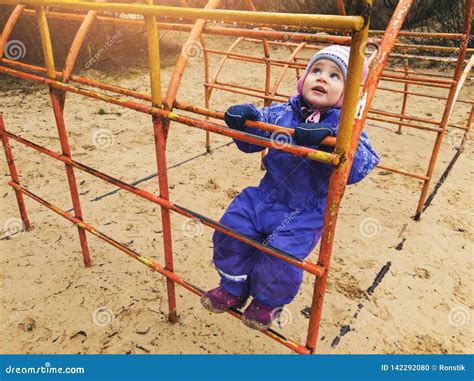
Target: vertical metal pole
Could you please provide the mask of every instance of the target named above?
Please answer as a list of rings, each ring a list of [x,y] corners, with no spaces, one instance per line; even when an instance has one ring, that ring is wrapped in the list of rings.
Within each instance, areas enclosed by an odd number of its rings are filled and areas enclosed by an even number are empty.
[[[463,66],[471,30],[473,0],[465,0],[465,15],[463,36],[461,42],[458,59],[453,78],[453,82],[451,86],[442,119],[440,125],[441,130],[437,135],[431,157],[426,174],[427,178],[424,182],[414,219],[419,221],[426,198],[430,183],[434,170],[441,145],[455,99],[455,95]]]
[[[404,85],[403,99],[402,101],[401,114],[405,116],[406,107],[407,103],[409,86],[408,82],[405,82]],[[409,66],[409,62],[408,58],[405,58],[404,62],[405,76],[405,80],[408,76]],[[400,124],[398,128],[397,133],[400,134],[402,133],[402,124]],[[400,120],[401,122],[405,119],[401,116]],[[407,53],[406,49],[404,49],[403,53],[405,54]]]
[[[339,206],[343,196],[355,148],[351,146],[355,114],[357,105],[360,85],[362,78],[362,71],[368,32],[368,19],[363,29],[359,32],[353,32],[352,37],[349,64],[345,88],[345,94],[334,152],[342,156],[341,164],[332,170],[330,179],[324,219],[324,226],[318,262],[319,265],[324,266],[325,272],[323,276],[315,281],[306,346],[314,354],[318,334],[319,326],[327,283],[330,261],[332,250]],[[369,15],[373,0],[364,1],[359,1],[358,5],[363,7],[363,12]]]
[[[148,50],[150,70],[150,79],[152,106],[162,108],[161,90],[159,40],[155,16],[145,16],[145,21],[147,36]],[[153,117],[153,123],[156,157],[158,172],[158,180],[160,195],[164,199],[169,200],[169,192],[167,175],[166,146],[165,132],[166,120],[161,117]],[[171,226],[170,210],[161,205],[161,210],[165,264],[165,268],[172,272],[174,271],[172,247]],[[168,311],[168,320],[173,323],[177,321],[175,284],[171,278],[167,277]],[[147,0],[148,4],[153,4],[153,0]]]
[[[5,154],[11,177],[12,181],[20,186],[19,178],[14,161],[14,159],[11,148],[9,144],[9,140],[8,136],[4,133],[6,130],[2,114],[0,114],[0,132]],[[28,231],[32,229],[31,225],[28,218],[24,201],[22,193],[19,190],[15,189],[15,194],[21,218],[23,222],[25,229]]]
[[[470,114],[468,120],[467,119],[466,129],[463,135],[461,143],[459,149],[460,152],[463,152],[465,144],[468,138],[469,132],[473,121],[474,113],[474,105],[472,105],[471,108]]]
[[[63,116],[63,111],[65,95],[65,91],[59,91],[51,86],[49,87],[53,110],[63,155],[64,157],[71,158],[70,148],[69,144]],[[38,7],[36,11],[42,45],[43,53],[46,69],[46,73],[49,78],[55,79],[55,67],[51,41],[47,20],[44,7]],[[74,210],[76,218],[83,220],[79,196],[73,166],[69,164],[65,164],[66,172]],[[85,230],[78,224],[78,230],[83,257],[84,265],[88,267],[92,266]]]

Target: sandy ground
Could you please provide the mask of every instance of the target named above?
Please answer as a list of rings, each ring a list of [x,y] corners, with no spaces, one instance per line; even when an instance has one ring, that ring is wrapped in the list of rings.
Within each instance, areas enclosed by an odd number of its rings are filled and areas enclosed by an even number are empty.
[[[474,307],[472,284],[472,190],[473,148],[469,143],[419,222],[412,220],[421,186],[418,180],[376,169],[361,183],[348,188],[340,213],[318,345],[318,353],[472,353],[473,329],[471,311]],[[197,297],[177,286],[179,321],[174,325],[167,322],[166,279],[92,235],[88,236],[94,267],[84,269],[76,227],[31,199],[25,199],[33,231],[14,234],[19,216],[13,191],[6,183],[10,177],[4,158],[0,163],[1,294],[0,343],[2,352],[11,353],[291,353],[285,347],[246,327],[229,315],[214,315],[202,310]],[[204,131],[172,123],[167,145],[171,201],[218,220],[234,196],[246,186],[256,185],[263,174],[259,167],[259,156],[242,154],[226,137],[213,135],[213,154],[204,154]],[[152,125],[149,116],[76,95],[68,95],[65,117],[74,159],[130,183],[156,172]],[[85,220],[100,230],[163,265],[160,207],[122,190],[97,202],[92,200],[116,188],[83,172],[75,171]],[[60,150],[47,88],[1,76],[0,102],[7,129],[53,150]],[[212,265],[212,230],[172,214],[175,269],[179,275],[204,289],[214,287],[219,279]],[[384,164],[424,174],[435,138],[433,133],[405,128],[403,135],[394,134],[395,127],[372,121],[365,127]],[[13,150],[23,186],[66,211],[72,207],[63,164],[14,142]],[[308,321],[302,311],[310,305],[313,278],[306,274],[299,296],[286,310],[276,330],[304,344]],[[177,99],[203,105],[203,62],[199,54],[189,62]],[[141,91],[148,91],[148,77],[144,69],[126,67],[115,75],[107,75],[93,67],[85,75]],[[264,66],[229,61],[220,78],[224,82],[263,86]],[[453,156],[462,134],[450,131],[442,146],[434,177],[437,181]],[[408,114],[440,119],[442,104],[425,98],[409,103]],[[222,111],[232,104],[257,100],[236,94],[214,92],[211,106]],[[400,94],[378,91],[375,108],[397,112],[400,107]],[[292,94],[296,79],[291,71],[280,88],[283,93]],[[469,110],[466,105],[456,106],[452,121],[461,124]],[[225,50],[230,44],[230,39],[207,39],[209,46]],[[390,264],[388,271],[370,295],[367,291],[382,268]],[[239,51],[261,55],[261,47],[246,42]],[[157,194],[157,181],[154,177],[138,186]],[[432,94],[448,93],[443,88],[413,88]],[[273,57],[286,58],[289,51],[274,47]],[[166,66],[161,73],[165,84],[171,76],[172,66]],[[472,99],[473,87],[467,85],[460,96]],[[184,40],[184,33],[173,37],[174,41]],[[212,57],[212,68],[216,67],[219,58]],[[309,258],[316,262],[317,250]],[[401,86],[386,81],[385,86]]]

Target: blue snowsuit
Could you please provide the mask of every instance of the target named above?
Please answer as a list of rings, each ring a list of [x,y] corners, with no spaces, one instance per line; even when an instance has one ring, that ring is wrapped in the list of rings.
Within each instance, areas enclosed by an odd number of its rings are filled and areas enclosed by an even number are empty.
[[[322,234],[325,205],[332,166],[294,155],[275,149],[270,149],[263,159],[266,172],[258,187],[246,187],[232,202],[219,222],[255,240],[279,249],[301,259],[306,258],[313,250]],[[240,297],[252,296],[257,302],[274,307],[280,306],[290,303],[298,293],[304,272],[299,268],[259,250],[216,230],[213,236],[214,252],[213,261],[221,277],[221,285],[227,292]],[[305,121],[302,114],[300,96],[294,96],[285,104],[274,104],[259,111],[255,108],[259,115],[258,120],[264,122],[292,128]],[[367,134],[362,132],[347,184],[352,184],[361,180],[381,161],[371,146]],[[340,110],[332,108],[321,113],[320,122],[331,128],[335,137],[338,129]],[[240,151],[248,153],[263,151],[263,147],[234,139]],[[242,131],[269,138],[271,133],[243,126]],[[331,151],[330,147],[321,146],[317,149]]]

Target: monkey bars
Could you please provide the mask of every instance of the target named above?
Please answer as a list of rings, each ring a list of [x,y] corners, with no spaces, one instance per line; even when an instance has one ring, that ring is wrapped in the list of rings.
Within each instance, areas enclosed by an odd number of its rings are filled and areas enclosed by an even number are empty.
[[[413,0],[400,1],[373,61],[371,75],[361,91],[360,86],[363,57],[368,36],[368,23],[372,1],[358,0],[357,16],[346,16],[342,0],[336,0],[340,15],[298,15],[256,12],[252,1],[246,0],[249,11],[218,10],[220,1],[210,0],[204,9],[156,6],[149,4],[127,4],[60,1],[62,2],[0,0],[0,4],[17,4],[5,26],[0,41],[0,73],[44,84],[49,87],[52,105],[61,146],[61,152],[54,152],[31,141],[7,131],[0,116],[0,132],[11,176],[9,184],[15,192],[21,217],[27,230],[31,229],[23,197],[27,196],[59,214],[77,226],[85,266],[92,266],[86,232],[96,236],[165,276],[167,283],[169,321],[177,321],[175,283],[198,295],[202,295],[202,290],[179,277],[174,271],[171,226],[171,211],[196,220],[292,265],[307,271],[316,277],[306,343],[302,345],[270,329],[263,333],[298,353],[309,354],[315,351],[338,213],[357,143],[379,80],[390,53],[397,43],[396,38]],[[325,212],[323,236],[317,263],[294,257],[287,253],[245,236],[188,208],[174,204],[170,199],[166,163],[166,144],[171,121],[185,125],[259,145],[276,149],[328,164],[333,166]],[[339,43],[350,44],[351,49],[344,101],[337,138],[326,138],[323,143],[334,148],[333,153],[288,144],[227,128],[222,122],[210,122],[208,118],[223,120],[223,112],[210,109],[209,104],[212,88],[228,88],[217,80],[218,72],[229,57],[265,63],[266,67],[265,89],[257,92],[267,102],[282,99],[283,95],[278,93],[279,84],[289,68],[304,69],[297,56],[304,48],[315,49],[314,43]],[[145,191],[72,159],[63,116],[66,96],[68,92],[110,103],[151,115],[152,119],[158,175],[159,196]],[[80,170],[161,206],[165,265],[161,266],[102,233],[86,222],[82,212],[74,170]],[[104,24],[145,26],[149,59],[151,95],[93,80],[73,73],[79,50],[89,29],[95,23]],[[177,30],[189,32],[188,43],[202,42],[206,68],[205,77],[205,108],[177,100],[176,96],[188,58],[184,51],[179,57],[165,96],[161,95],[161,85],[158,34],[158,30]],[[74,214],[67,213],[21,186],[9,143],[10,139],[64,163],[73,206]],[[22,15],[29,17],[36,17],[40,31],[45,67],[31,65],[2,57],[3,51],[15,24]],[[210,79],[207,60],[210,53],[223,54],[204,47],[203,34],[238,36],[235,46],[244,39],[258,39],[263,46],[264,59],[233,54],[231,49],[225,53],[215,77]],[[79,21],[81,25],[72,44],[63,71],[57,70],[52,49],[47,18]],[[450,94],[456,90],[467,47],[466,33],[455,37],[463,41],[464,56],[458,58],[455,79],[435,82],[450,89]],[[274,60],[269,57],[269,45],[282,39],[292,52],[288,60]],[[238,22],[244,26],[289,27],[286,31],[207,25],[206,20]],[[246,126],[291,135],[293,130],[264,123],[247,121]],[[310,30],[329,29],[351,34],[338,36],[292,32],[298,26]],[[404,82],[430,83],[424,76],[409,76],[405,74],[385,78]],[[145,20],[126,20],[101,14],[112,11],[142,15]],[[272,88],[269,82],[272,65],[281,67],[280,76]],[[410,123],[398,120],[398,124],[429,123],[433,121],[403,115]],[[432,128],[441,138],[447,125],[448,117]],[[88,11],[85,15],[60,12],[56,8]],[[235,91],[250,92],[249,88],[234,85]],[[416,175],[429,184],[432,175]],[[180,17],[195,22],[191,24],[175,22]],[[240,319],[240,311],[233,309],[228,313]],[[195,116],[183,116],[174,109],[190,112]],[[380,110],[375,115],[390,116]],[[55,7],[55,12],[47,11],[48,6]],[[467,9],[472,9],[472,1],[468,1]]]
[[[421,38],[459,41],[459,47],[452,47],[414,43],[402,43],[396,40],[391,50],[378,49],[374,58],[379,59],[384,54],[388,54],[391,59],[402,59],[406,62],[404,69],[388,69],[384,66],[379,78],[384,82],[400,83],[404,85],[402,89],[386,87],[377,83],[376,90],[402,93],[401,111],[397,113],[369,108],[366,119],[398,126],[397,132],[401,133],[403,127],[437,133],[425,174],[412,172],[398,168],[389,167],[383,164],[383,158],[379,168],[420,180],[423,182],[414,218],[419,220],[424,206],[443,137],[448,127],[464,131],[459,147],[462,151],[471,126],[474,101],[469,99],[458,99],[459,94],[472,67],[474,58],[465,63],[466,54],[474,54],[474,49],[466,48],[470,37],[470,30],[472,19],[472,0],[466,0],[465,5],[465,19],[463,33],[432,33],[399,31],[396,36],[416,40]],[[291,95],[279,93],[278,90],[289,69],[295,69],[297,79],[307,64],[298,61],[302,60],[306,62],[309,58],[298,58],[299,54],[309,50],[316,50],[333,43],[346,45],[350,43],[351,36],[315,35],[307,33],[296,33],[278,38],[271,31],[265,37],[272,40],[279,39],[284,41],[265,41],[260,31],[260,37],[247,35],[236,39],[227,51],[204,48],[204,58],[206,78],[210,77],[207,53],[221,55],[222,59],[212,78],[205,81],[205,107],[210,108],[210,100],[214,90],[230,92],[265,101],[263,105],[269,105],[272,101],[285,102]],[[224,66],[230,60],[253,62],[267,66],[267,73],[263,88],[245,86],[219,81],[219,76]],[[235,52],[236,48],[244,42],[248,42],[289,47],[291,53],[287,60],[270,59],[266,57],[258,57]],[[432,98],[444,103],[443,107],[444,111],[440,120],[429,119],[406,114],[409,95],[415,102],[420,98]],[[456,64],[453,75],[438,76],[434,78],[432,73],[409,70],[409,60],[417,60],[441,62],[446,65]],[[466,117],[464,125],[449,123],[451,112],[456,102],[472,106]],[[447,90],[448,94],[444,96],[426,94],[418,91],[410,91],[410,86],[421,86]],[[270,84],[270,71],[275,67],[281,71],[273,85]],[[384,41],[388,36],[386,32],[378,31],[369,31],[369,35],[379,37],[382,33]],[[408,54],[409,51],[425,51],[430,54],[423,56]],[[211,149],[209,134],[206,135],[206,148],[209,153]],[[450,53],[449,57],[432,56],[433,53]],[[368,78],[376,78],[372,67]],[[403,164],[404,158],[400,157],[398,161]],[[390,25],[395,21],[395,14]],[[377,47],[377,40],[372,40]],[[341,11],[339,3],[337,8]],[[393,53],[398,51],[403,53]]]

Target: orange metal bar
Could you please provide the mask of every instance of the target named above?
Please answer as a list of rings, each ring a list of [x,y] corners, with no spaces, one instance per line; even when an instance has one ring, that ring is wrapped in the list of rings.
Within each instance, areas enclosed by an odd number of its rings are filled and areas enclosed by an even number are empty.
[[[117,241],[101,232],[82,220],[75,217],[48,202],[17,184],[9,181],[9,185],[17,191],[24,194],[73,223],[79,228],[86,230],[92,234],[152,269],[163,275],[173,283],[176,283],[200,297],[203,295],[203,291],[166,268],[128,248]],[[288,348],[300,354],[309,354],[307,348],[290,339],[285,338],[284,336],[271,329],[262,332],[263,334],[282,344]],[[232,309],[226,312],[240,320],[242,313],[235,309]]]
[[[65,93],[61,92],[50,86],[50,94],[55,120],[63,155],[70,158],[71,154],[63,116],[64,106],[64,101]],[[37,17],[46,69],[46,73],[50,80],[54,80],[56,74],[52,47],[46,15],[43,6],[37,9]],[[78,189],[74,172],[72,166],[66,164],[65,168],[75,215],[78,219],[82,220],[82,213]],[[88,267],[92,266],[87,239],[85,232],[79,225],[78,230],[83,257],[84,265]]]
[[[20,184],[20,182],[15,163],[8,136],[4,132],[6,131],[2,114],[0,112],[0,133],[8,167],[11,175],[12,182],[18,185]],[[26,208],[23,197],[21,192],[15,189],[15,194],[19,210],[20,216],[23,222],[24,228],[28,231],[32,229],[30,222],[27,215]]]
[[[364,85],[359,101],[359,109],[356,115],[351,117],[351,141],[348,146],[342,147],[337,143],[335,152],[340,153],[341,148],[346,155],[344,164],[333,171],[330,180],[325,212],[323,235],[322,236],[318,263],[327,269],[323,277],[315,282],[307,340],[307,347],[314,353],[319,330],[319,326],[327,284],[329,269],[339,205],[344,192],[347,179],[352,163],[354,153],[357,147],[365,118],[375,93],[376,87],[384,66],[392,49],[399,31],[409,10],[413,0],[400,0],[390,21],[372,65],[371,72]],[[357,46],[351,46],[351,60],[355,54],[362,54]],[[356,76],[353,81],[359,81],[352,90],[355,94],[359,88],[360,78]],[[361,37],[353,34],[352,44]],[[365,40],[369,30],[364,29],[362,33]],[[343,109],[348,105],[346,93]],[[341,116],[341,126],[343,120]],[[340,137],[337,142],[341,142]]]
[[[65,64],[63,71],[63,82],[67,83],[68,82],[76,61],[81,47],[88,32],[95,18],[97,13],[94,11],[89,11],[83,20],[70,48]]]
[[[463,135],[459,149],[460,153],[464,151],[465,144],[468,139],[470,129],[472,125],[474,117],[474,104],[471,108],[470,114],[466,125],[465,131]]]
[[[403,115],[405,114],[408,97],[409,84],[405,82],[403,93],[402,104],[400,113]],[[409,73],[409,60],[405,58],[404,63],[404,70],[405,68],[404,76],[404,80],[408,79]],[[402,124],[399,124],[397,133],[401,134],[402,132]],[[400,122],[403,122],[404,118],[400,116]]]
[[[359,140],[360,132],[354,128],[354,119],[359,117],[356,113],[358,95],[362,78],[362,68],[365,57],[365,51],[368,34],[368,18],[364,27],[360,32],[354,32],[352,35],[349,64],[344,92],[344,97],[336,143],[335,152],[341,156],[341,162],[339,166],[333,169],[330,178],[325,210],[323,231],[318,260],[318,264],[324,267],[326,271],[323,276],[315,281],[306,345],[313,354],[316,348],[316,344],[323,304],[324,295],[326,290],[328,276],[339,206],[343,196],[354,154],[356,147],[350,143],[354,140]],[[370,16],[372,1],[363,2],[366,7],[364,11]]]
[[[412,124],[407,122],[400,122],[400,120],[390,120],[372,116],[373,115],[368,115],[366,118],[369,120],[373,120],[382,122],[386,123],[390,123],[396,125],[400,125],[422,130],[430,131],[435,132],[439,132],[442,130],[438,127],[431,127],[419,125]]]
[[[118,187],[145,199],[171,211],[175,212],[189,218],[200,221],[202,224],[224,233],[234,238],[266,253],[311,273],[319,278],[325,272],[324,268],[316,264],[306,260],[302,260],[274,247],[262,243],[254,240],[224,225],[181,206],[174,204],[160,195],[159,197],[151,193],[138,188],[81,163],[38,145],[28,140],[6,131],[0,133],[5,136],[62,162],[90,174]]]
[[[426,176],[412,173],[389,167],[379,164],[378,163],[377,168],[384,170],[387,170],[392,172],[404,175],[410,177],[416,178],[420,180],[426,180],[428,179]]]
[[[420,93],[416,92],[407,92],[407,94],[430,98],[435,99],[444,100],[448,99],[445,97],[441,97],[433,95]],[[377,90],[384,90],[394,92],[404,93],[404,91],[402,90],[387,88],[378,85]],[[457,101],[461,103],[472,104],[474,104],[474,101],[462,99],[458,99]]]
[[[0,58],[2,58],[5,50],[6,44],[12,31],[23,11],[25,7],[25,5],[17,5],[12,12],[9,17],[0,36]]]
[[[440,128],[443,130],[438,133],[433,149],[431,157],[426,174],[429,179],[424,182],[419,200],[415,217],[415,220],[419,220],[427,194],[431,178],[433,174],[442,140],[444,135],[455,100],[458,89],[457,84],[461,77],[464,62],[466,55],[466,51],[470,37],[471,26],[472,18],[473,0],[466,0],[465,5],[465,13],[464,28],[460,51],[457,62],[452,84],[449,93],[444,112],[442,118]]]
[[[418,117],[389,112],[376,109],[372,108],[370,108],[368,113],[373,113],[375,114],[393,117],[398,118],[402,118],[406,120],[410,120],[417,121],[423,123],[431,124],[436,125],[440,125],[441,122],[433,119],[429,119]]]

